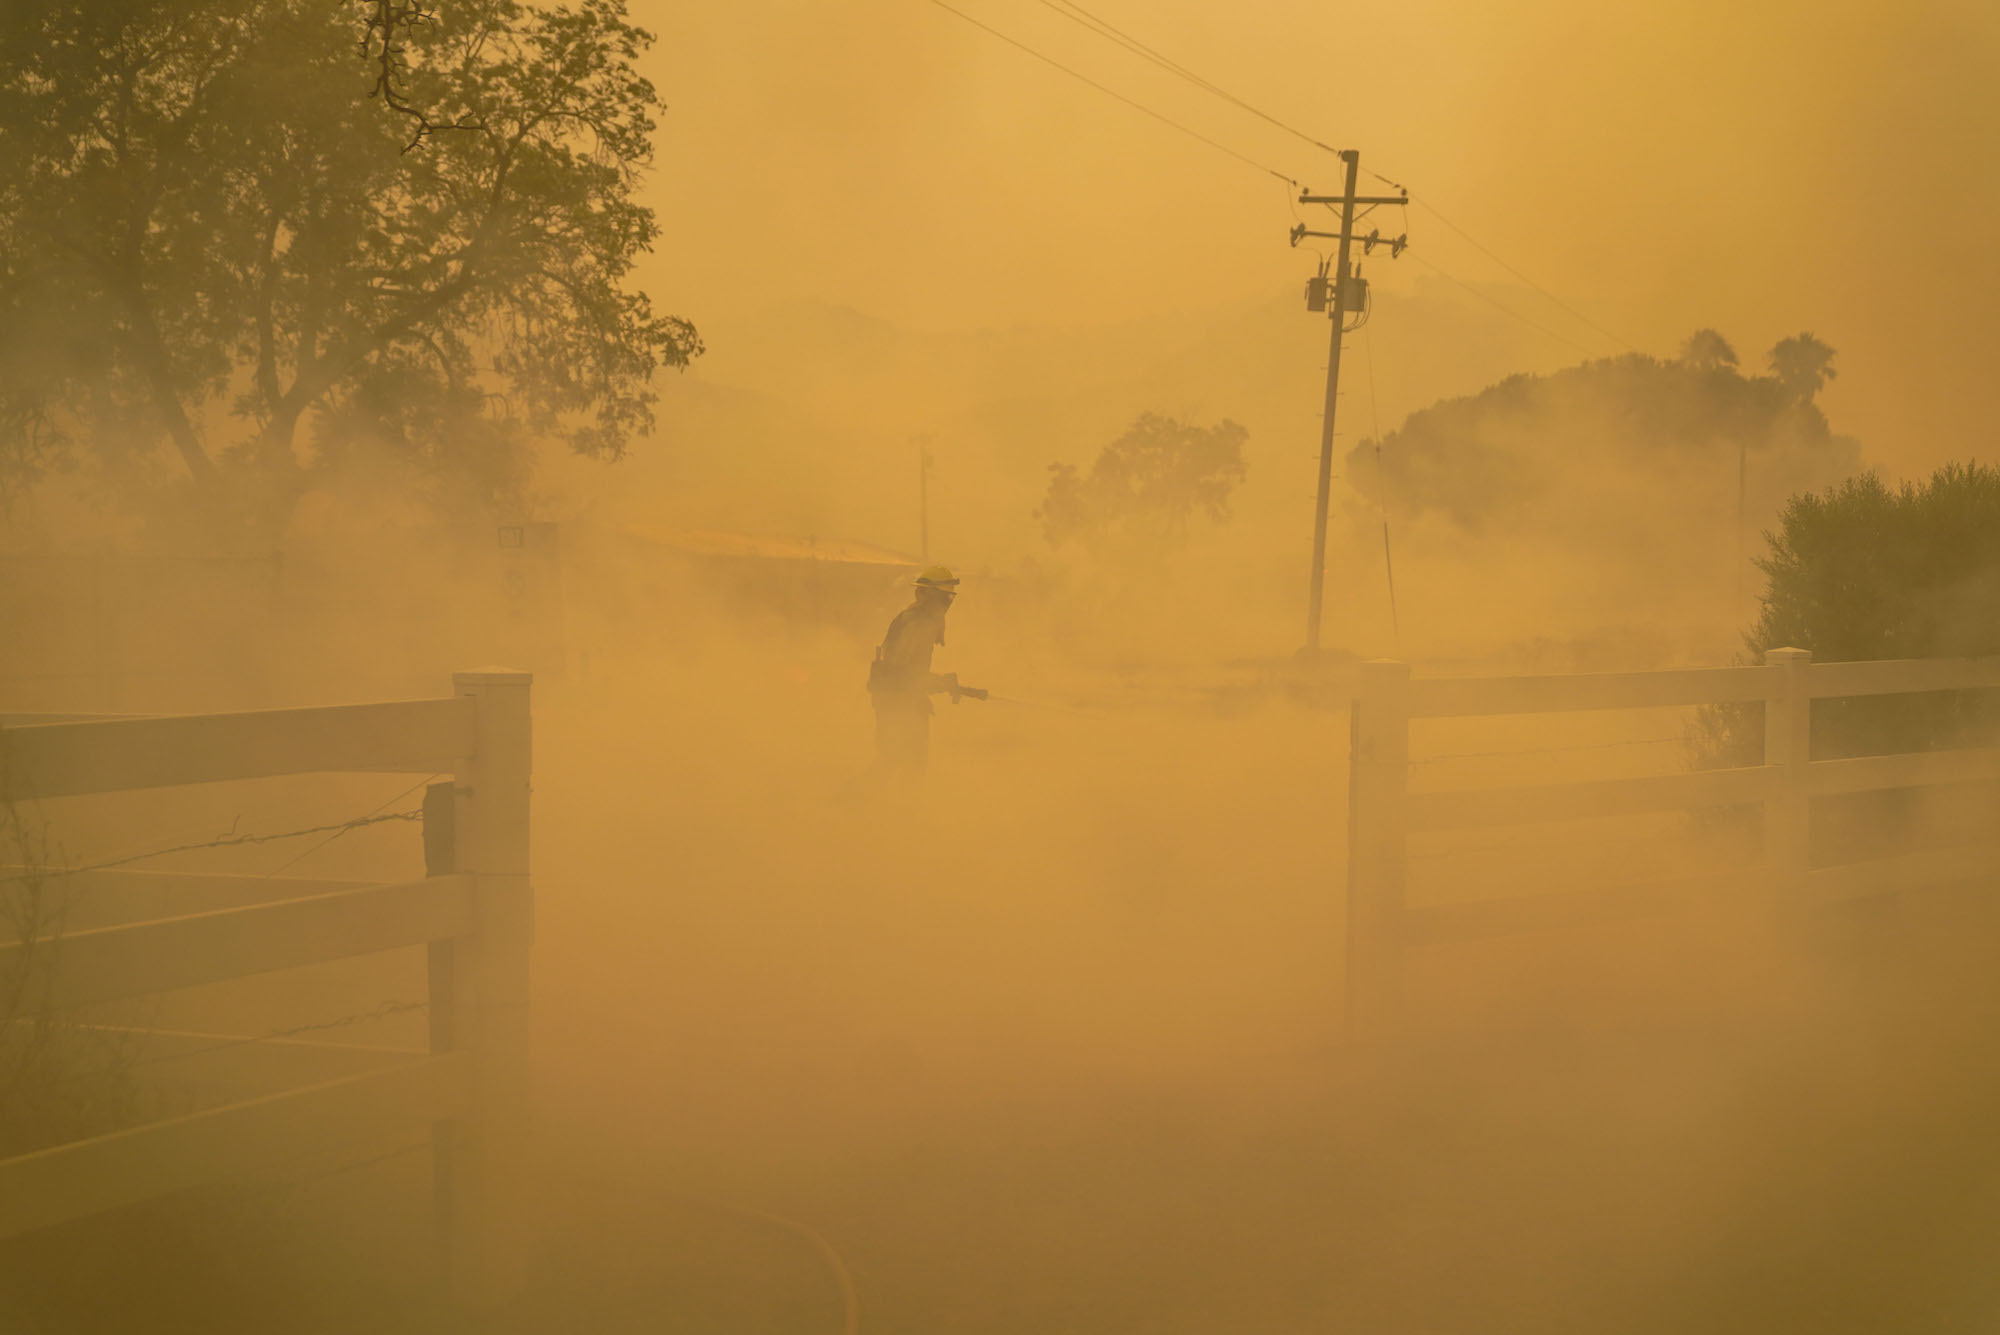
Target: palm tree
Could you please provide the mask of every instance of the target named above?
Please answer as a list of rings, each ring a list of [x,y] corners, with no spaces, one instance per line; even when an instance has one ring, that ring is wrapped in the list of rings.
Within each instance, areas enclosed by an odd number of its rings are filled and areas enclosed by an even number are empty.
[[[1699,370],[1710,371],[1736,367],[1738,363],[1737,355],[1730,343],[1717,331],[1711,328],[1702,328],[1691,334],[1681,347],[1679,360]]]
[[[1770,351],[1768,359],[1772,375],[1796,402],[1809,405],[1826,381],[1837,377],[1832,363],[1836,354],[1833,348],[1807,332],[1779,341]]]

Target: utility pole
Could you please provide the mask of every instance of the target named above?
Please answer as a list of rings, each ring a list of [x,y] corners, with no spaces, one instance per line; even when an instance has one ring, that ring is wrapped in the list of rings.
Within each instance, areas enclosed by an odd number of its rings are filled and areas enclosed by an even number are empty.
[[[1400,623],[1393,577],[1393,563],[1390,544],[1390,532],[1388,520],[1385,514],[1382,523],[1382,529],[1389,602],[1392,618],[1392,632],[1397,653],[1400,657]]]
[[[1306,288],[1309,311],[1328,310],[1331,327],[1319,464],[1305,654],[1316,655],[1320,646],[1332,461],[1342,342],[1349,313],[1361,314],[1365,321],[1368,304],[1366,284],[1351,266],[1351,246],[1358,240],[1369,255],[1377,244],[1389,246],[1393,258],[1406,247],[1407,237],[1383,238],[1376,231],[1360,237],[1354,235],[1357,208],[1407,204],[1407,196],[1357,197],[1358,151],[1345,149],[1339,155],[1345,164],[1344,192],[1338,196],[1317,196],[1302,191],[1299,202],[1340,207],[1341,226],[1337,233],[1309,231],[1302,222],[1290,232],[1293,247],[1308,236],[1338,240],[1337,260],[1331,280],[1325,262]]]
[[[1744,548],[1747,488],[1747,439],[1739,439],[1739,460],[1733,570],[1732,575],[1732,603],[1730,614],[1733,627],[1743,615],[1742,595]]]

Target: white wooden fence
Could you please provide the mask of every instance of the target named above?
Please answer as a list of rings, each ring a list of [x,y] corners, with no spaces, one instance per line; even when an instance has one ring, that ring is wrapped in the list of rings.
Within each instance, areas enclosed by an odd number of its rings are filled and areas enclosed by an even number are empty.
[[[1809,754],[1812,700],[2000,686],[2000,658],[1814,663],[1805,649],[1770,650],[1762,665],[1658,672],[1414,680],[1406,663],[1381,661],[1362,664],[1352,712],[1346,1011],[1357,1031],[1378,1030],[1394,1018],[1403,954],[1414,949],[1517,932],[1627,918],[1721,897],[1763,895],[1780,908],[1801,908],[2000,873],[2000,841],[1817,868],[1809,860],[1810,803],[1819,796],[2000,778],[2000,748],[1971,748],[1814,761]],[[1754,804],[1765,808],[1763,859],[1745,868],[1638,885],[1423,906],[1406,902],[1408,836],[1417,833]],[[1411,719],[1754,703],[1765,709],[1763,765],[1591,781],[1414,792],[1409,787]]]
[[[12,969],[45,966],[51,1003],[65,1009],[415,945],[428,946],[430,1052],[355,1074],[350,1063],[328,1065],[331,1077],[278,1093],[0,1160],[0,1239],[200,1184],[281,1166],[398,1125],[432,1127],[440,1229],[452,1291],[469,1302],[502,1296],[520,1281],[526,1214],[519,1201],[526,1132],[532,895],[529,882],[530,676],[514,672],[458,673],[450,698],[326,708],[58,723],[8,728],[0,737],[0,794],[41,799],[315,772],[398,771],[454,775],[449,871],[412,882],[378,884],[179,874],[163,878],[173,911],[137,921],[97,922],[43,941],[0,941],[0,977]]]

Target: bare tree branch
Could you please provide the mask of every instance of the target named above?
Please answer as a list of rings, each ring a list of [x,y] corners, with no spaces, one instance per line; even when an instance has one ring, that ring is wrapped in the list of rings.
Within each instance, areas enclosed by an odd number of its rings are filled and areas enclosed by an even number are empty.
[[[407,66],[398,39],[409,30],[435,21],[435,14],[420,0],[363,0],[370,12],[359,47],[363,59],[377,66],[376,78],[368,96],[380,98],[386,107],[413,120],[413,133],[402,149],[406,153],[417,147],[426,137],[440,130],[471,130],[484,128],[477,120],[463,119],[446,122],[433,121],[426,110],[409,102],[398,87],[399,79],[407,78]]]

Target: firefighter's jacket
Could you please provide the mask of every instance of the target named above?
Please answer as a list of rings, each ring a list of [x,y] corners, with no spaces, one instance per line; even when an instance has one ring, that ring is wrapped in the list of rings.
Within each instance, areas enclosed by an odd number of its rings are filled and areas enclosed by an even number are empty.
[[[868,687],[878,703],[901,705],[931,712],[929,694],[951,689],[951,681],[930,671],[934,648],[944,643],[945,611],[918,600],[894,617],[871,665]]]

